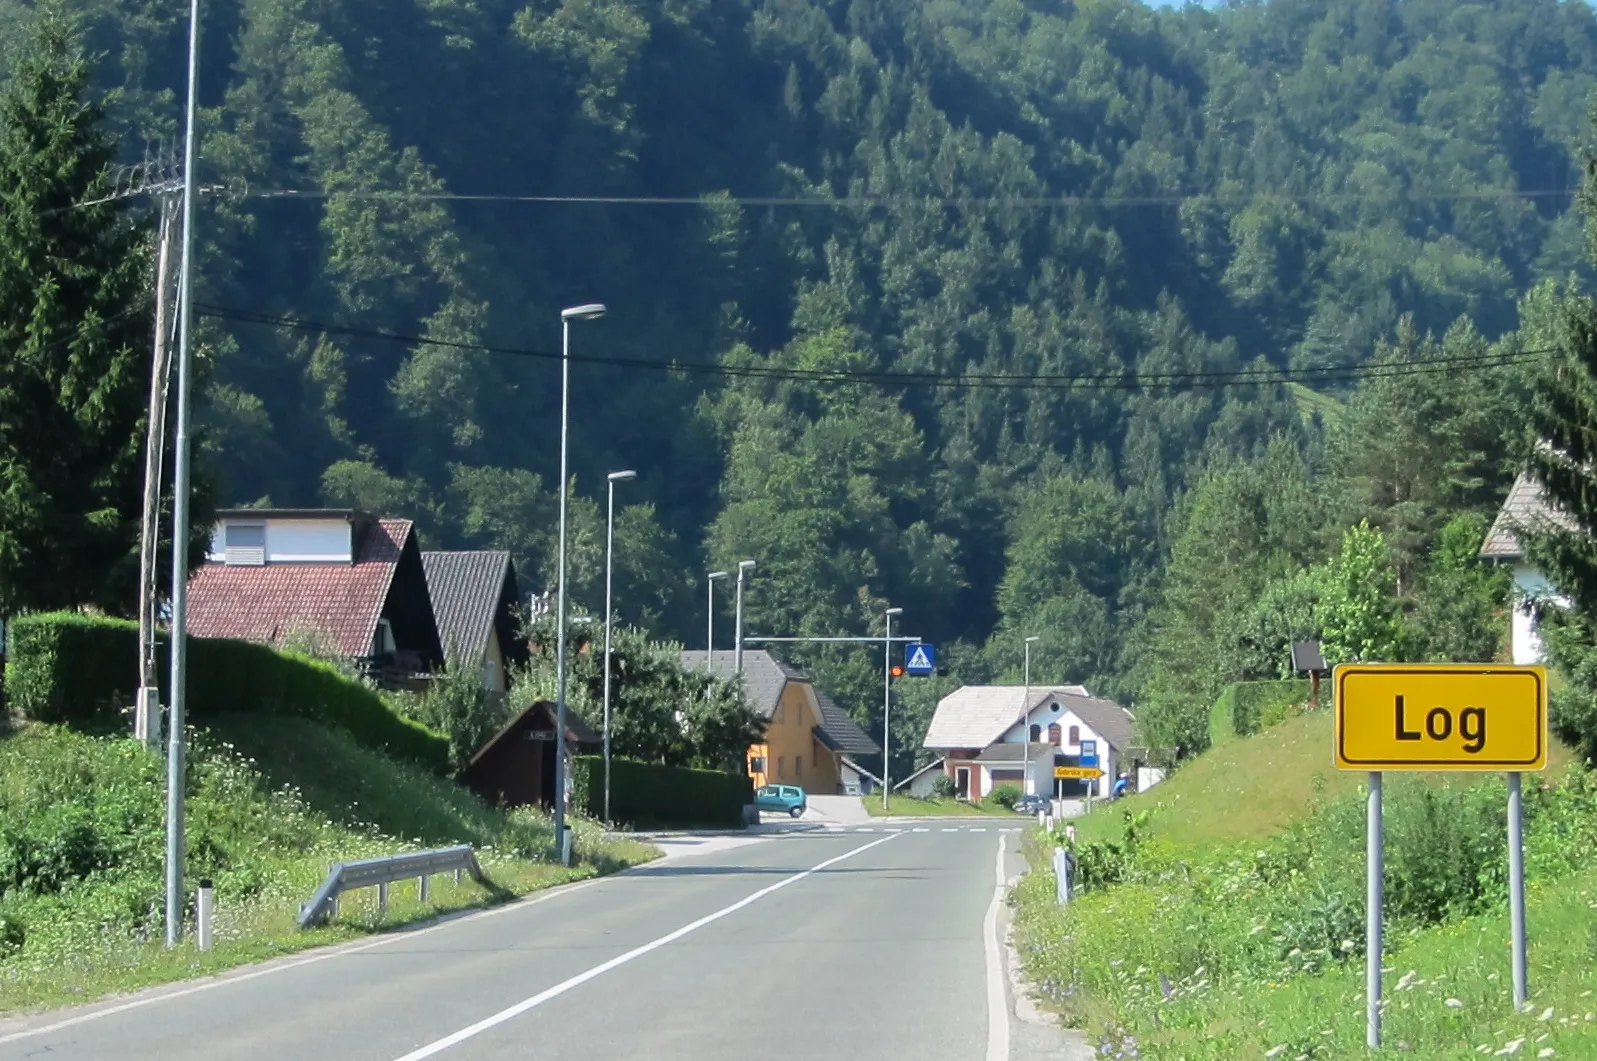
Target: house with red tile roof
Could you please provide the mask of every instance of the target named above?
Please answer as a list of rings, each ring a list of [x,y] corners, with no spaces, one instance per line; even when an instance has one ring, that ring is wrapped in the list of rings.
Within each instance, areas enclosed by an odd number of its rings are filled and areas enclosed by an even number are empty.
[[[193,575],[188,586],[188,630],[195,636],[257,641],[281,646],[296,636],[311,636],[332,652],[356,661],[386,684],[400,683],[440,668],[444,655],[418,541],[411,520],[378,518],[360,511],[315,509],[232,509],[220,511],[206,561]]]

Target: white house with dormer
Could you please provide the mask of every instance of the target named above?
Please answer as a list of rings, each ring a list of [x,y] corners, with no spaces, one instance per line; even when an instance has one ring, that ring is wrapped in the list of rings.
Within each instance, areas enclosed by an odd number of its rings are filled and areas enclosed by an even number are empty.
[[[1527,474],[1521,473],[1516,479],[1483,543],[1479,554],[1482,558],[1511,566],[1514,594],[1510,631],[1511,660],[1516,666],[1543,663],[1544,649],[1538,628],[1540,617],[1548,606],[1566,610],[1572,602],[1551,583],[1543,570],[1527,560],[1522,534],[1545,527],[1573,531],[1577,526],[1569,516],[1548,502],[1539,484]]]
[[[1128,767],[1134,724],[1132,713],[1114,701],[1092,696],[1084,686],[964,686],[940,700],[922,746],[942,755],[941,769],[952,779],[957,797],[974,801],[984,798],[1000,783],[1018,784],[1024,793],[1064,797],[1085,795],[1108,796],[1118,773]],[[1079,766],[1083,757],[1095,757],[1102,776],[1091,782],[1054,778],[1054,766]]]

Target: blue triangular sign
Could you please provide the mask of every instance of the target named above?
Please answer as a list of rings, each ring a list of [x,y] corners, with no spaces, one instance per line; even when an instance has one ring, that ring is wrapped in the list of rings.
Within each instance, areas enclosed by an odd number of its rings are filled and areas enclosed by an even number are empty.
[[[916,644],[911,647],[906,662],[906,670],[912,673],[931,673],[934,667],[932,646],[924,644]]]

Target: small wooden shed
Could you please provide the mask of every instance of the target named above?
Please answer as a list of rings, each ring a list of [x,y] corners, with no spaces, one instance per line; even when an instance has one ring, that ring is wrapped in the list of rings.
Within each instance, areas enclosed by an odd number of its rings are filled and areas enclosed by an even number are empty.
[[[537,805],[552,808],[554,801],[557,705],[551,701],[537,701],[515,716],[473,756],[464,773],[463,782],[490,804],[508,806]],[[602,737],[568,706],[566,714],[566,736],[568,753],[572,755],[594,750],[601,746]]]

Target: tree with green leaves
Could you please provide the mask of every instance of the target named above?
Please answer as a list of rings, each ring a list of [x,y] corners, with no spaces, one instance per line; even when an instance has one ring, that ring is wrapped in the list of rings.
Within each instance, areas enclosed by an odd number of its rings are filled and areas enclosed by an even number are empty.
[[[148,348],[153,310],[148,228],[134,219],[126,199],[111,199],[111,170],[118,150],[90,81],[93,73],[74,22],[53,4],[41,11],[28,49],[15,65],[0,97],[0,613],[94,604],[115,611],[130,611],[136,591],[143,441],[149,373]]]

